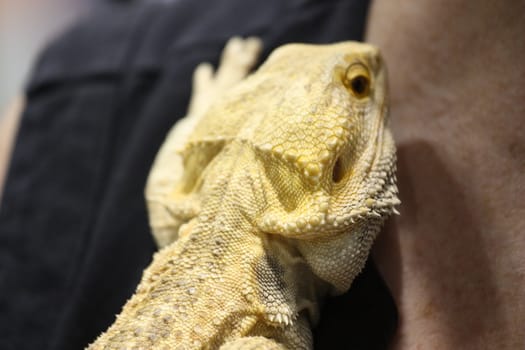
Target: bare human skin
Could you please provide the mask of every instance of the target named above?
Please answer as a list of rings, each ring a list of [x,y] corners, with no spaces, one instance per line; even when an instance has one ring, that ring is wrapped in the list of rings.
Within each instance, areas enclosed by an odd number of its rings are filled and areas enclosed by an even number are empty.
[[[11,102],[6,111],[1,115],[0,124],[0,201],[2,197],[4,183],[11,156],[11,152],[20,118],[25,102],[23,97],[19,96]]]
[[[388,231],[380,236],[373,255],[394,296],[400,313],[400,327],[392,349],[519,349],[525,344],[525,47],[524,1],[424,1],[376,0],[372,6],[368,26],[368,41],[379,46],[388,64],[390,79],[392,128],[398,147],[399,184],[402,203],[400,216],[391,221]]]

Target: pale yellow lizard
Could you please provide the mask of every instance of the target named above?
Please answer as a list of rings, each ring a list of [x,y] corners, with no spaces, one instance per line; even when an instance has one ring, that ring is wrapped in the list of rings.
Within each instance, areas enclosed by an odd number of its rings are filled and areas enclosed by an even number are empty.
[[[257,71],[245,78],[256,59],[260,46],[256,39],[232,39],[225,49],[221,65],[214,75],[209,65],[201,65],[195,73],[193,98],[188,115],[169,134],[157,157],[148,182],[146,193],[152,229],[161,249],[146,270],[135,294],[127,303],[113,325],[91,345],[93,349],[312,349],[311,327],[318,321],[320,298],[346,291],[362,267],[380,227],[398,203],[395,179],[395,147],[387,125],[386,72],[377,49],[367,44],[349,42],[327,45],[290,44],[277,49]]]

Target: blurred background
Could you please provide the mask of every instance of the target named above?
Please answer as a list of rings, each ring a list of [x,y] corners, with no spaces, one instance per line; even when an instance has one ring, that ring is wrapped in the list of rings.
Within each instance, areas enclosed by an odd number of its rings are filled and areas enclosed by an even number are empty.
[[[94,0],[0,0],[0,111],[4,111],[11,100],[22,91],[32,65],[36,58],[39,51],[49,40],[78,16],[84,12]]]

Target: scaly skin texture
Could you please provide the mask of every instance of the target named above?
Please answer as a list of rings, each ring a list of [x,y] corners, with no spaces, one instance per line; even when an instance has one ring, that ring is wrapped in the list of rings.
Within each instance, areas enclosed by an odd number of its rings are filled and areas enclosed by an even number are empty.
[[[146,270],[134,296],[128,301],[114,324],[91,345],[90,349],[136,348],[155,349],[312,349],[311,326],[317,322],[321,297],[346,291],[362,268],[374,239],[384,221],[398,203],[395,179],[395,148],[386,124],[386,74],[377,49],[369,45],[351,42],[322,46],[291,44],[277,49],[257,72],[243,79],[255,61],[260,44],[254,39],[233,39],[226,47],[220,68],[214,76],[209,66],[200,66],[195,73],[195,89],[188,116],[171,131],[157,157],[146,190],[152,230],[161,249]]]

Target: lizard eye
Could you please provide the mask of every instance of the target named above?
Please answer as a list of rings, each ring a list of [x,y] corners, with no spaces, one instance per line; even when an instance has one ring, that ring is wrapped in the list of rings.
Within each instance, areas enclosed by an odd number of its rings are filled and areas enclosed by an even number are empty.
[[[346,71],[343,81],[344,85],[350,90],[355,97],[360,98],[364,98],[370,94],[370,78],[368,69],[364,65],[360,63],[356,63],[349,66]]]

